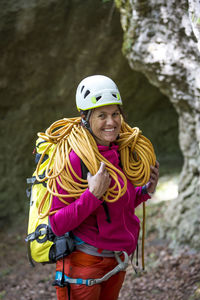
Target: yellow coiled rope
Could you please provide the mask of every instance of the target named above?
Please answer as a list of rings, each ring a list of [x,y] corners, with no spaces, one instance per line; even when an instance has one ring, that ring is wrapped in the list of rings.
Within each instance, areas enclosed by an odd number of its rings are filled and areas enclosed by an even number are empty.
[[[111,178],[116,182],[113,187],[109,188],[102,199],[107,202],[115,202],[126,192],[127,186],[127,181],[126,176],[131,181],[134,186],[142,186],[148,182],[150,175],[150,166],[155,165],[156,159],[153,147],[150,141],[142,135],[141,131],[137,127],[132,128],[122,120],[122,124],[119,138],[116,142],[119,146],[119,151],[124,173],[119,170],[100,154],[95,140],[88,130],[81,126],[81,117],[75,118],[66,118],[55,122],[43,133],[38,133],[38,136],[50,143],[43,152],[36,168],[36,177],[39,182],[47,181],[47,191],[39,206],[38,211],[39,217],[42,218],[50,214],[54,214],[56,211],[50,212],[52,201],[52,195],[56,196],[68,206],[67,198],[72,197],[76,199],[88,188],[87,180],[80,178],[74,171],[69,158],[70,151],[73,150],[83,162],[92,175],[96,174],[100,166],[100,162],[104,162]],[[49,150],[51,146],[54,148],[48,164],[46,168],[46,177],[42,179],[39,178],[39,169],[45,155]],[[50,193],[49,209],[45,212],[43,210],[47,197]],[[56,182],[68,193],[64,195],[58,193]],[[118,180],[118,176],[120,176],[124,184],[122,188]],[[143,217],[143,236],[145,231],[145,220]],[[145,206],[143,203],[143,215],[145,215]],[[76,182],[73,178],[73,175],[76,179]],[[144,236],[143,238],[143,246],[144,244]]]
[[[151,143],[147,138],[143,136],[138,127],[132,128],[126,123],[122,121],[122,126],[119,140],[117,140],[119,147],[120,156],[123,169],[128,179],[136,186],[142,186],[146,184],[149,180],[150,176],[150,165],[155,166],[156,158],[155,154],[154,149]],[[145,202],[143,202],[143,211],[142,234],[142,266],[143,270],[145,269],[144,256],[144,251],[145,229],[146,225],[145,223],[146,217]]]

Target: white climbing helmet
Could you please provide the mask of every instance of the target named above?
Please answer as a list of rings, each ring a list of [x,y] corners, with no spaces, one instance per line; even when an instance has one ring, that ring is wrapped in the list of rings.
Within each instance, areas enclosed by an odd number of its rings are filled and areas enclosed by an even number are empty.
[[[87,77],[81,81],[77,88],[76,95],[76,103],[78,111],[83,110],[87,110],[98,107],[106,105],[110,105],[115,104],[122,105],[122,102],[120,94],[118,89],[116,85],[113,80],[112,80],[108,77],[101,75],[95,75]]]

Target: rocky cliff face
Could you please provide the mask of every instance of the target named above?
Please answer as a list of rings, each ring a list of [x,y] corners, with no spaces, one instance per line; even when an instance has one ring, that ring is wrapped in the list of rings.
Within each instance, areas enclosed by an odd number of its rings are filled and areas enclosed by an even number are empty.
[[[200,249],[200,241],[199,237],[200,221],[199,217],[200,213],[200,117],[200,53],[198,48],[199,30],[199,1],[174,0],[170,1],[141,1],[137,0],[129,1],[123,0],[121,1],[115,0],[121,12],[121,22],[124,33],[123,51],[129,62],[132,69],[142,72],[148,79],[151,83],[159,88],[161,92],[167,96],[175,108],[178,114],[179,124],[179,142],[184,158],[184,163],[180,178],[179,191],[179,198],[169,206],[169,210],[166,214],[166,220],[168,224],[168,236],[181,245],[189,244],[196,249]]]
[[[118,85],[124,100],[124,108],[130,124],[141,128],[144,134],[151,139],[154,144],[160,160],[169,164],[169,157],[173,166],[181,154],[177,141],[177,115],[172,105],[164,95],[155,87],[150,84],[143,74],[132,70],[129,66],[121,51],[123,33],[120,23],[119,11],[114,7],[112,1],[105,3],[98,0],[66,0],[34,1],[12,0],[0,2],[0,49],[1,55],[0,66],[0,132],[1,140],[0,163],[0,213],[1,225],[7,223],[16,216],[24,214],[24,207],[27,216],[29,202],[26,196],[26,178],[31,175],[34,167],[34,159],[31,154],[35,144],[37,132],[45,130],[53,121],[64,117],[77,116],[74,97],[77,85],[83,77],[94,74],[105,74],[114,79]],[[170,118],[170,122],[166,121]]]

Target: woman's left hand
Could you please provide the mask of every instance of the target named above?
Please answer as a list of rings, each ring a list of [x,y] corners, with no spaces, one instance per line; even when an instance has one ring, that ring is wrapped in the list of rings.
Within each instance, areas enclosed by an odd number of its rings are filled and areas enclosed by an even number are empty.
[[[155,190],[158,182],[159,174],[159,164],[157,160],[155,166],[151,166],[151,170],[149,182],[146,184],[146,188],[148,193],[154,193]]]

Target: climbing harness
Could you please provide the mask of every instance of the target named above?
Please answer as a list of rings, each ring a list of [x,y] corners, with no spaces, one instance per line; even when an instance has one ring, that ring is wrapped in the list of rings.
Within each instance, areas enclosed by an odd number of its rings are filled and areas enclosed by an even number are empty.
[[[55,277],[55,281],[53,284],[54,286],[58,286],[63,287],[67,286],[67,284],[83,284],[89,286],[91,286],[95,284],[99,284],[107,280],[112,276],[121,271],[124,271],[128,266],[128,255],[125,251],[121,252],[124,254],[124,261],[122,261],[118,253],[119,252],[114,252],[115,257],[118,263],[118,264],[114,269],[110,271],[102,277],[101,278],[91,279],[71,278],[59,271],[57,271]]]

